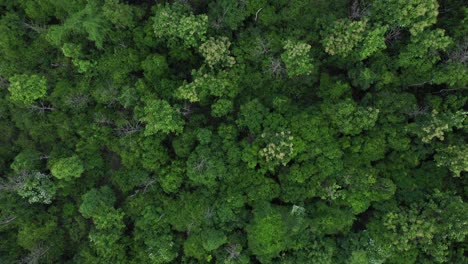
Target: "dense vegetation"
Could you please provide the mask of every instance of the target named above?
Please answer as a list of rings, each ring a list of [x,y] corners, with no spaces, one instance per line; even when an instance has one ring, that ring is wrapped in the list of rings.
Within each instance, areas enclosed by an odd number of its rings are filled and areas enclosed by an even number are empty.
[[[0,263],[232,263],[309,263],[313,264],[340,263],[467,263],[468,206],[464,203],[468,195],[468,116],[467,101],[468,65],[468,9],[464,0],[204,0],[168,1],[134,0],[1,0],[0,13]]]

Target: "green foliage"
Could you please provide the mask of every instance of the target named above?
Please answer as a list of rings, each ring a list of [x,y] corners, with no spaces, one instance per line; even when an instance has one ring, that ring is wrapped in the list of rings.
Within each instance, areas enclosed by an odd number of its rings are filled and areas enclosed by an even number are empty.
[[[19,173],[23,171],[26,171],[39,169],[40,161],[40,155],[37,151],[28,149],[21,152],[16,156],[10,166],[16,173]]]
[[[193,103],[196,102],[206,103],[206,102],[210,96],[219,97],[234,97],[238,93],[237,88],[235,85],[236,77],[232,76],[229,72],[223,71],[215,75],[215,74],[202,73],[201,71],[193,71],[192,74],[194,79],[191,83],[186,83],[177,89],[176,95],[179,99],[183,99]]]
[[[221,29],[226,27],[232,30],[235,30],[240,27],[248,15],[245,7],[246,3],[241,1],[220,0],[220,1],[209,2],[209,20],[211,20],[211,26],[216,29]]]
[[[134,11],[132,6],[126,4],[120,3],[120,0],[106,0],[102,8],[104,17],[112,23],[118,27],[132,27],[134,24]]]
[[[365,59],[377,52],[386,48],[385,38],[384,36],[389,26],[378,26],[369,30],[368,20],[364,19],[360,21],[352,21],[344,19],[336,21],[324,31],[324,35],[323,44],[327,53],[331,55],[336,55],[344,58],[349,57],[354,57],[360,60]]]
[[[203,248],[207,251],[211,251],[215,250],[227,242],[227,238],[222,231],[214,230],[209,230],[205,232],[202,235],[203,243],[202,241]]]
[[[17,193],[22,197],[28,200],[29,203],[39,203],[50,204],[55,195],[57,189],[53,182],[50,180],[50,176],[36,171],[23,175],[26,179],[17,190]]]
[[[433,197],[425,201],[411,204],[409,208],[404,210],[399,209],[386,213],[383,217],[384,232],[377,239],[384,239],[385,242],[390,244],[395,254],[406,252],[419,247],[421,254],[430,255],[434,262],[441,263],[447,261],[448,254],[448,245],[463,240],[466,235],[465,227],[463,222],[454,222],[458,215],[463,212],[466,205],[462,202],[460,198],[452,195],[435,190]],[[371,228],[375,228],[374,224]]]
[[[432,66],[441,59],[439,53],[436,51],[442,51],[446,49],[451,42],[451,39],[445,35],[443,30],[437,29],[439,30],[427,31],[411,38],[411,43],[405,47],[399,55],[398,62],[401,67],[408,69],[408,73],[412,75],[408,77],[412,79],[416,77],[420,77],[410,83],[412,85],[422,81],[423,85],[426,82],[432,82],[433,77]],[[419,70],[414,71],[415,67]]]
[[[109,27],[108,22],[105,18],[106,13],[102,13],[99,5],[95,1],[91,1],[81,10],[77,12],[76,11],[64,21],[63,25],[54,25],[49,28],[47,34],[47,39],[54,45],[58,46],[63,43],[66,43],[69,38],[74,35],[86,35],[87,39],[95,43],[96,47],[102,49],[104,44],[104,41],[110,30]]]
[[[411,0],[293,1],[241,0],[192,1],[56,0],[0,1],[0,263],[114,263],[118,264],[209,263],[239,264],[256,263],[310,263],[325,264],[368,263],[410,264],[415,263],[467,263],[466,223],[467,171],[467,60],[468,10],[464,1]]]
[[[148,136],[156,134],[160,132],[165,134],[172,133],[178,133],[182,132],[184,123],[176,109],[170,105],[166,100],[157,100],[149,100],[146,104],[144,108],[144,116],[140,120],[147,123],[144,133],[147,137]]]
[[[213,187],[216,183],[216,180],[220,178],[225,177],[226,169],[223,162],[221,153],[216,152],[205,146],[198,146],[195,150],[189,157],[187,161],[187,175],[190,180],[196,185],[205,185],[209,187]]]
[[[336,21],[328,28],[324,34],[324,38],[322,42],[326,52],[331,55],[336,55],[340,56],[347,57],[363,38],[363,33],[365,30],[367,22],[366,20],[360,21],[351,21],[343,19]]]
[[[262,138],[266,138],[265,142],[268,142],[264,148],[260,149],[259,154],[262,158],[264,158],[269,167],[272,168],[280,164],[284,166],[292,159],[294,152],[294,148],[293,141],[294,137],[291,135],[290,131],[283,131],[271,135],[263,133],[261,135]]]
[[[421,120],[420,123],[413,124],[409,126],[411,130],[413,130],[424,143],[429,143],[435,138],[439,140],[445,140],[445,133],[452,131],[453,127],[457,128],[461,128],[466,117],[467,113],[460,111],[453,113],[445,112],[447,113],[440,113],[436,110],[433,110],[431,114]]]
[[[230,56],[229,48],[231,45],[230,41],[225,37],[218,39],[210,38],[198,48],[205,58],[205,60],[208,66],[213,69],[215,66],[226,67],[230,67],[234,65],[235,61],[234,57]]]
[[[58,179],[69,180],[80,177],[81,175],[84,171],[84,167],[82,162],[77,155],[66,158],[62,158],[55,161],[54,161],[51,167],[51,171],[52,175]]]
[[[183,7],[175,5],[173,6],[165,5],[165,6],[158,8],[153,19],[154,19],[153,28],[155,35],[160,38],[164,38],[171,43],[175,43],[181,40],[183,44],[189,47],[197,47],[200,43],[205,41],[208,23],[208,17],[205,15],[200,15],[186,14]]]
[[[465,143],[461,145],[450,145],[444,148],[438,149],[437,153],[434,158],[438,166],[447,166],[454,175],[459,177],[461,172],[468,172],[468,147]]]
[[[341,102],[337,104],[326,104],[322,106],[323,111],[328,114],[330,118],[332,123],[338,128],[340,132],[350,135],[355,135],[361,133],[361,131],[372,128],[377,120],[379,112],[379,109],[371,107],[366,107],[358,106],[350,99]]]
[[[36,75],[29,75],[24,74],[20,75],[15,75],[9,79],[10,85],[8,88],[11,94],[10,98],[12,101],[20,103],[26,105],[30,105],[36,100],[41,98],[45,96],[47,91],[47,85],[46,80],[44,77]]]
[[[225,116],[231,112],[232,112],[233,108],[233,102],[227,99],[220,99],[213,103],[212,106],[212,112],[211,112],[214,117],[221,117]]]
[[[379,21],[390,25],[394,25],[406,28],[408,28],[412,35],[420,34],[425,28],[435,24],[437,20],[439,4],[436,0],[412,0],[408,1],[404,0],[390,0],[388,1],[373,1],[371,15],[374,18]]]
[[[282,59],[286,66],[287,72],[289,77],[297,76],[303,74],[307,75],[311,74],[311,73],[314,68],[309,54],[311,48],[310,44],[298,42],[294,43],[295,42],[288,40],[290,41],[286,41],[284,46],[285,52],[281,56]]]
[[[105,212],[102,211],[106,209],[112,207],[115,202],[115,197],[112,191],[109,187],[103,187],[99,189],[93,189],[84,194],[82,198],[83,201],[79,209],[80,212],[85,218],[89,218],[97,216],[103,216]]]
[[[142,63],[142,67],[144,71],[145,76],[148,80],[155,81],[164,76],[164,75],[169,69],[166,59],[164,56],[156,54],[147,57]]]
[[[251,222],[247,228],[247,234],[249,247],[256,256],[261,260],[267,261],[275,257],[279,256],[279,253],[287,248],[287,228],[280,213],[276,211],[272,207],[266,206],[262,208],[254,211],[254,216]]]
[[[388,28],[387,26],[382,26],[377,28],[376,28],[368,33],[361,44],[362,46],[359,50],[359,59],[362,60],[367,58],[371,55],[377,52],[386,48],[385,40],[384,35],[386,32]]]
[[[106,186],[99,189],[93,189],[89,191],[82,196],[82,203],[80,206],[79,210],[83,217],[92,219],[95,227],[89,234],[89,241],[92,243],[93,249],[97,256],[97,259],[102,262],[106,262],[110,261],[120,263],[125,263],[124,252],[123,246],[120,242],[122,230],[125,226],[123,222],[124,213],[119,209],[115,209],[113,205],[116,199],[112,191],[109,187]]]
[[[239,119],[237,121],[239,126],[243,128],[247,128],[250,132],[258,135],[261,131],[261,124],[267,112],[267,108],[260,103],[258,99],[255,99],[245,104],[240,107]]]

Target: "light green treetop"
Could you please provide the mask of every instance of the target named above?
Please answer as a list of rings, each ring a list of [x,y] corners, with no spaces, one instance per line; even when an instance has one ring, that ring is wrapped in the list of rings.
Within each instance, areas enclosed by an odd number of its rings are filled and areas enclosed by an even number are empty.
[[[51,168],[51,172],[53,176],[59,179],[69,180],[80,177],[81,175],[84,171],[84,166],[82,162],[79,158],[79,157],[75,155],[67,158],[62,158],[53,163],[52,167]]]
[[[198,15],[196,16],[192,14],[186,15],[182,8],[177,8],[180,6],[171,6],[167,5],[163,7],[158,6],[154,19],[153,28],[156,36],[166,39],[170,42],[180,40],[187,46],[192,47],[196,47],[202,42],[206,40],[206,34],[208,26],[208,17],[205,15]]]
[[[144,133],[147,136],[155,134],[161,132],[165,134],[172,133],[178,133],[182,132],[184,123],[182,119],[176,109],[171,106],[168,102],[164,100],[155,99],[153,100],[149,100],[144,108],[144,117],[140,118],[140,120],[147,123]]]
[[[308,44],[303,42],[294,42],[289,40],[285,42],[284,48],[285,50],[281,56],[282,59],[286,66],[287,72],[289,77],[305,74],[306,75],[310,75],[314,67],[312,63],[312,58],[311,60],[309,53],[312,47]]]
[[[10,85],[8,88],[11,94],[10,100],[27,105],[31,105],[34,101],[43,97],[46,95],[47,87],[47,83],[45,78],[37,75],[32,75],[23,74],[19,75],[15,75],[10,78]]]

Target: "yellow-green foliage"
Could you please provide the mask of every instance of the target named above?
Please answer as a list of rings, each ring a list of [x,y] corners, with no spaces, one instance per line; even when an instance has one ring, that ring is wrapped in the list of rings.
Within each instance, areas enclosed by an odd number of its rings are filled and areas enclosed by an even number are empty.
[[[205,58],[207,64],[212,70],[216,66],[226,67],[230,67],[234,65],[235,61],[234,57],[230,56],[230,52],[229,49],[231,45],[230,41],[226,37],[222,37],[217,39],[210,38],[198,48]]]
[[[440,140],[445,140],[444,134],[452,130],[452,127],[461,127],[467,113],[459,111],[452,115],[448,115],[443,113],[439,113],[437,110],[433,110],[429,120],[423,124],[421,128],[418,133],[420,134],[421,140],[425,143],[430,143],[434,137]]]
[[[348,56],[351,52],[358,44],[363,38],[363,34],[365,30],[367,24],[367,20],[357,21],[352,21],[344,19],[336,21],[328,28],[322,41],[326,52],[331,55],[336,55],[344,57]]]
[[[416,35],[422,32],[426,28],[434,24],[437,20],[439,4],[437,0],[390,0],[384,1],[374,0],[372,7],[372,14],[381,21],[390,25],[398,26],[408,28],[412,35]]]
[[[289,77],[305,74],[303,75],[310,75],[314,67],[312,63],[312,59],[310,58],[310,54],[311,47],[309,44],[301,42],[294,42],[289,40],[286,41],[284,46],[285,52],[281,56],[282,59],[286,66],[287,72]]]
[[[178,40],[190,47],[195,47],[206,40],[206,34],[208,26],[208,17],[204,15],[183,14],[186,13],[176,8],[171,8],[168,4],[166,6],[159,8],[157,13],[154,17],[153,29],[156,36],[159,37],[164,38],[170,41],[174,41]]]
[[[444,166],[449,168],[455,176],[460,176],[461,172],[468,172],[468,145],[463,144],[461,145],[450,145],[444,148],[438,150],[435,156],[435,161],[437,162],[437,166]]]
[[[463,0],[301,0],[289,1],[247,0],[134,0],[0,0],[0,263],[167,264],[171,263],[270,264],[384,264],[467,263],[467,188],[468,157],[467,153],[468,9]]]
[[[266,146],[259,151],[259,155],[264,158],[267,164],[280,164],[285,166],[290,159],[294,152],[293,141],[294,137],[292,136],[290,131],[282,131],[271,135],[264,133],[260,136],[268,142]]]
[[[84,168],[82,162],[79,158],[78,156],[73,156],[66,158],[62,158],[52,163],[51,171],[52,175],[58,179],[69,180],[80,177],[84,170]]]
[[[10,98],[12,101],[27,105],[31,104],[36,100],[41,98],[45,96],[47,91],[47,85],[46,80],[43,76],[22,74],[20,75],[16,75],[10,78],[10,85],[8,88],[11,94]]]

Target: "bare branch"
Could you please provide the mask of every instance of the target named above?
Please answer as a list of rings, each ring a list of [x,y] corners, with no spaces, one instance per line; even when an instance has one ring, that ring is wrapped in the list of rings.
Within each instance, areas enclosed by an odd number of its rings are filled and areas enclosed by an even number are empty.
[[[31,111],[37,112],[41,114],[44,114],[46,112],[50,112],[55,110],[55,108],[48,104],[44,104],[44,102],[40,102],[40,103],[30,106]]]
[[[20,260],[20,263],[29,264],[38,264],[41,257],[43,256],[49,251],[50,247],[46,246],[45,247],[43,242],[41,242],[26,256]]]
[[[408,113],[407,113],[410,117],[414,117],[422,115],[426,115],[428,112],[429,108],[426,106],[422,107],[417,107],[417,108],[413,110]]]
[[[193,226],[193,222],[192,222],[188,224],[187,227],[187,231],[186,232],[189,237],[192,231]]]
[[[385,37],[385,42],[388,44],[390,44],[395,41],[401,38],[401,27],[399,26],[394,26],[396,27],[392,27]]]
[[[468,62],[468,38],[465,38],[462,42],[457,44],[456,48],[450,52],[449,57],[450,60],[456,62],[458,62],[462,64],[467,64]]]
[[[204,158],[198,162],[195,166],[194,169],[199,172],[201,172],[206,169],[207,164],[207,160],[208,159]]]
[[[41,155],[39,158],[39,160],[48,160],[49,159],[49,155]]]
[[[95,114],[94,118],[94,122],[100,125],[111,125],[114,123],[106,117],[103,113],[99,112]]]
[[[136,120],[132,120],[132,121],[127,122],[127,124],[120,128],[115,129],[117,132],[119,136],[127,136],[138,132],[142,130],[143,129],[143,125],[140,121]]]
[[[29,177],[31,177],[30,173],[25,172],[27,171],[23,171],[13,177],[9,177],[8,179],[1,179],[0,182],[0,190],[9,191],[14,191],[23,187]]]
[[[192,111],[192,105],[189,103],[184,103],[184,106],[181,108],[180,113],[182,113],[182,115],[186,117],[191,115]]]
[[[0,87],[4,86],[8,87],[6,86],[9,86],[9,82],[2,76],[0,76]]]
[[[34,32],[39,33],[39,34],[44,32],[47,31],[47,27],[44,25],[40,25],[33,22],[24,22],[23,25],[27,28],[34,31]]]
[[[229,244],[225,249],[228,254],[228,259],[230,260],[234,260],[239,258],[240,254],[241,253],[239,249],[240,245],[238,244]]]
[[[453,91],[468,90],[465,88],[454,88],[450,89],[441,89],[440,91],[432,93],[434,94],[445,93]]]
[[[79,93],[75,94],[74,94],[69,97],[66,102],[70,107],[75,108],[86,106],[89,102],[90,101],[89,96]]]
[[[9,215],[4,216],[3,219],[0,220],[0,225],[4,225],[8,224],[18,218],[16,217],[18,216],[14,216],[7,214]]]
[[[271,74],[275,77],[277,78],[280,77],[286,73],[285,68],[283,62],[278,58],[273,58],[270,60],[270,64],[267,70]]]
[[[262,37],[260,37],[257,42],[257,47],[255,50],[255,55],[257,56],[261,55],[265,55],[269,53],[270,51],[270,42],[269,40]]]
[[[149,188],[153,186],[156,181],[155,179],[148,179],[139,186],[140,188],[136,190],[134,194],[130,195],[130,197],[134,197],[135,196],[139,193],[142,192],[142,193],[146,193]]]
[[[367,15],[368,15],[369,6],[364,4],[358,0],[354,0],[351,4],[349,18],[352,20],[359,20],[363,17]]]
[[[204,215],[205,219],[210,219],[214,216],[215,212],[213,208],[212,207],[208,207],[210,208],[206,208],[208,209],[206,210]]]
[[[432,84],[432,80],[427,80],[429,81],[426,81],[418,83],[413,84],[409,84],[408,87],[415,87],[422,86],[426,84]]]
[[[257,10],[255,16],[255,23],[257,21],[259,12],[264,8],[261,8]]]

